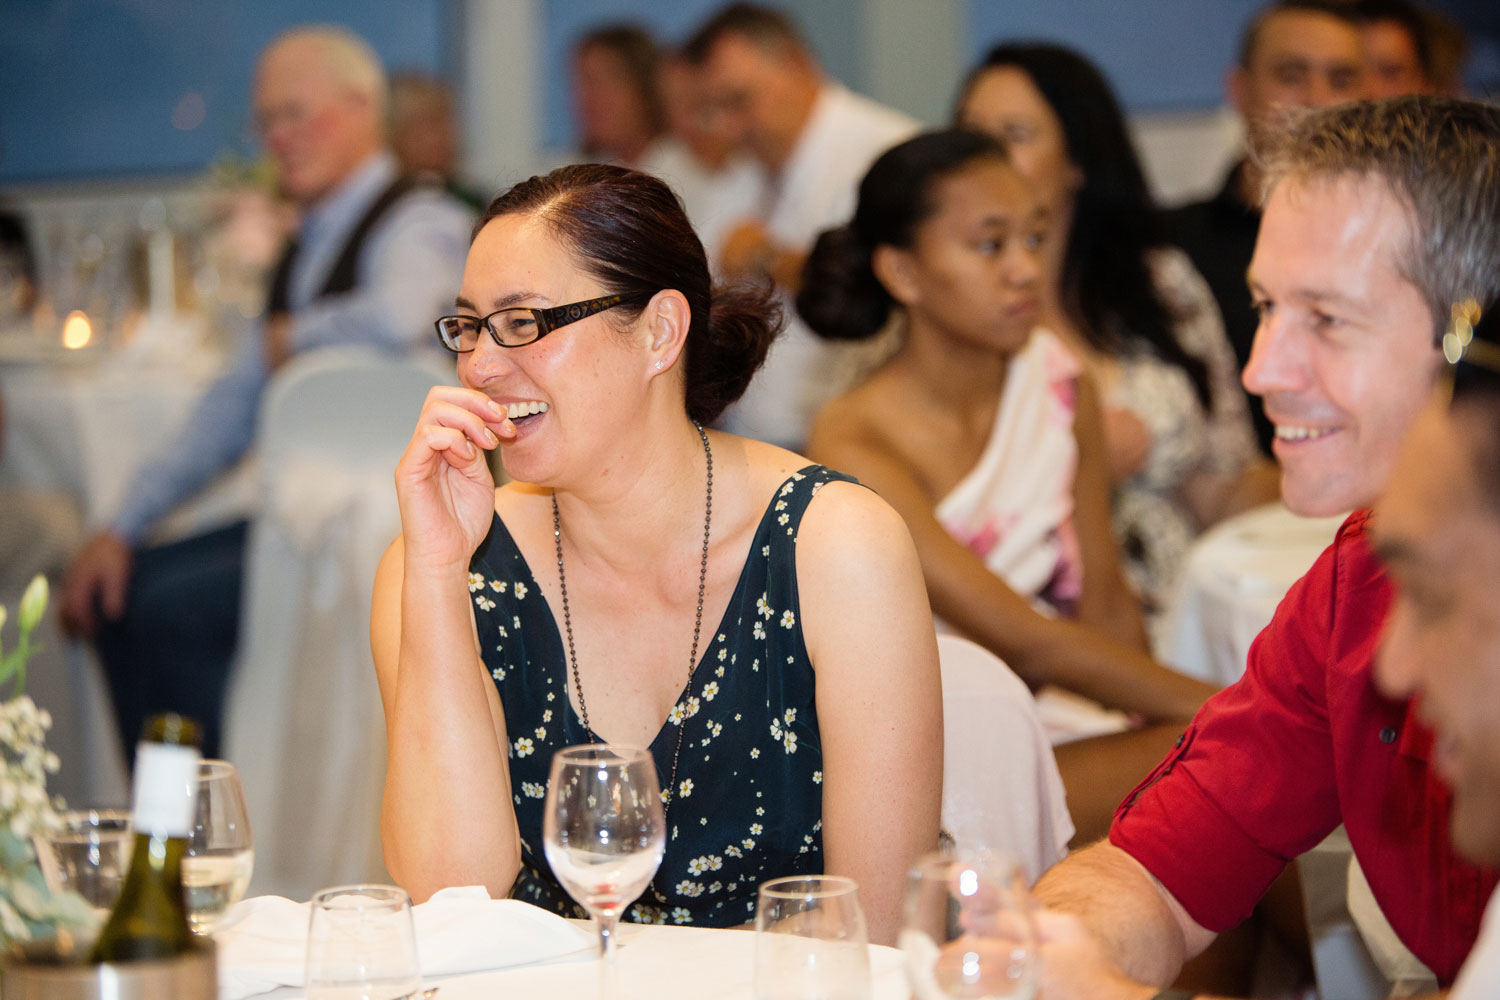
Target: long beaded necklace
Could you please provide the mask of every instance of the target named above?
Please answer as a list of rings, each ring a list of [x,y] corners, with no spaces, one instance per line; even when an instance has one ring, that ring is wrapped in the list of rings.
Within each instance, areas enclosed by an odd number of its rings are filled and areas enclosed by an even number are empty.
[[[569,660],[574,684],[578,699],[581,718],[591,742],[602,742],[592,730],[577,664],[565,575],[559,509],[554,489],[552,496],[552,507],[554,535],[560,590]],[[697,663],[703,612],[712,510],[712,453],[708,438],[701,424],[694,420],[693,425],[699,434],[705,451],[707,471],[706,481],[705,516],[695,625],[690,656],[687,686],[690,687]],[[670,808],[676,789],[676,776],[686,722],[685,718],[678,722],[678,730],[669,781],[662,793],[665,814]]]

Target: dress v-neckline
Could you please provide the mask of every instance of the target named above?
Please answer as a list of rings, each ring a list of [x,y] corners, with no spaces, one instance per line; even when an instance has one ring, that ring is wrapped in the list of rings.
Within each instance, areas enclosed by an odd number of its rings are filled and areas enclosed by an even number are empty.
[[[709,636],[725,635],[733,625],[730,618],[740,606],[756,547],[765,544],[761,538],[769,531],[777,500],[789,484],[804,478],[817,468],[816,464],[809,464],[791,474],[776,487],[752,536],[738,578],[717,628]],[[672,713],[688,700],[693,682],[708,659],[713,641],[700,643],[702,651],[691,676],[686,680],[647,748],[653,755],[670,744]],[[566,650],[561,631],[551,605],[514,537],[496,511],[493,517],[495,526],[505,533],[526,571],[528,586],[541,596],[548,624],[559,648]],[[570,727],[588,735],[590,731],[584,724],[569,694],[572,686],[567,658],[560,658],[555,669],[561,676]],[[599,742],[610,743],[601,737]]]

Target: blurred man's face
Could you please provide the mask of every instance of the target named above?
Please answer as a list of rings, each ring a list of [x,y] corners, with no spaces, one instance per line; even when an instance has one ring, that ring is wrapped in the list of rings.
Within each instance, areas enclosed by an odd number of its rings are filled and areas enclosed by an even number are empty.
[[[1292,511],[1307,516],[1333,515],[1372,504],[1387,482],[1400,444],[1425,402],[1442,358],[1434,343],[1434,323],[1424,296],[1398,266],[1411,241],[1409,213],[1381,179],[1348,175],[1302,181],[1291,177],[1276,186],[1267,202],[1248,275],[1251,297],[1262,315],[1242,381],[1249,392],[1263,396],[1266,414],[1276,428],[1273,450],[1281,465],[1283,499]]]
[[[793,51],[772,51],[740,35],[728,34],[716,41],[703,65],[702,81],[706,101],[717,125],[769,169],[778,170],[787,160],[807,121],[821,84],[820,73],[807,57]]]
[[[255,79],[253,104],[256,123],[264,145],[276,164],[283,193],[300,204],[311,204],[331,192],[379,147],[378,110],[367,97],[340,82],[327,64],[327,57],[317,45],[299,38],[279,43],[262,57]]]
[[[1478,470],[1490,460],[1478,452],[1495,448],[1500,412],[1488,404],[1461,403],[1450,412],[1438,399],[1425,410],[1402,448],[1390,485],[1378,505],[1373,523],[1376,547],[1397,586],[1376,665],[1377,684],[1391,697],[1416,696],[1420,715],[1435,729],[1434,767],[1454,792],[1452,835],[1455,848],[1477,863],[1500,863],[1500,515]]]
[[[618,53],[604,45],[588,45],[575,52],[573,67],[573,93],[581,143],[586,150],[624,161],[639,156],[642,148],[654,137],[650,111],[628,66]]]
[[[1319,107],[1364,98],[1362,42],[1358,28],[1342,19],[1319,12],[1291,10],[1272,15],[1263,23],[1247,65],[1232,69],[1228,83],[1231,98],[1253,136],[1275,119],[1278,111],[1289,108]]]
[[[1403,25],[1393,20],[1368,22],[1362,29],[1366,58],[1366,72],[1367,98],[1374,99],[1407,95],[1432,93],[1431,85],[1423,73],[1416,43]]]
[[[444,95],[434,92],[411,97],[398,120],[392,123],[389,139],[391,148],[406,174],[433,174],[445,179],[452,177],[457,169],[458,151],[457,130],[451,101]]]

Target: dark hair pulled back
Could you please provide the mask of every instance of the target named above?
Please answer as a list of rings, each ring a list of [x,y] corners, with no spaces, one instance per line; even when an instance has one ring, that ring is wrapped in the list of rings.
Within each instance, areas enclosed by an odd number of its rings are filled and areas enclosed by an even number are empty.
[[[541,219],[561,239],[583,269],[599,280],[608,294],[620,294],[627,304],[618,311],[635,318],[657,292],[673,288],[687,299],[691,320],[683,351],[686,411],[691,420],[710,423],[744,392],[782,325],[781,311],[770,285],[713,286],[701,243],[674,192],[655,177],[615,165],[583,164],[562,167],[519,183],[495,198],[474,229],[474,236],[493,218],[520,213]]]
[[[1141,346],[1184,371],[1206,413],[1213,408],[1206,363],[1177,340],[1176,323],[1185,318],[1159,288],[1152,272],[1150,252],[1167,244],[1165,221],[1150,194],[1122,112],[1107,79],[1091,62],[1072,50],[1051,43],[1006,43],[995,46],[970,74],[961,89],[955,116],[960,115],[980,79],[990,70],[1010,67],[1026,74],[1059,120],[1069,160],[1082,174],[1069,231],[1051,237],[1066,240],[1060,281],[1064,309],[1088,343],[1106,355],[1121,356]]]
[[[1007,158],[1001,142],[989,136],[957,128],[921,134],[888,150],[876,160],[860,183],[855,213],[849,224],[825,231],[817,239],[804,266],[802,286],[796,298],[797,311],[816,334],[829,340],[857,340],[872,337],[883,327],[895,302],[873,272],[872,255],[879,244],[909,249],[919,226],[936,210],[935,188],[939,182],[978,160]]]

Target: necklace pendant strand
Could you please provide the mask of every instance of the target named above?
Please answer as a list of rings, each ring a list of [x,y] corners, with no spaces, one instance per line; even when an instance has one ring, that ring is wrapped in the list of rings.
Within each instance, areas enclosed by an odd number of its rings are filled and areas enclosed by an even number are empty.
[[[579,706],[579,713],[590,742],[603,743],[591,727],[577,662],[566,583],[559,509],[554,489],[551,498],[555,547],[569,663]],[[713,464],[711,447],[705,430],[698,422],[693,421],[705,450],[706,466],[705,513],[695,622],[686,687],[689,691],[697,665],[706,585],[706,573],[711,529]],[[685,717],[676,722],[678,728],[669,781],[662,794],[665,815],[670,809],[676,790],[676,776],[686,722]],[[674,713],[682,706],[679,702],[672,707]],[[658,900],[665,903],[657,891]]]

